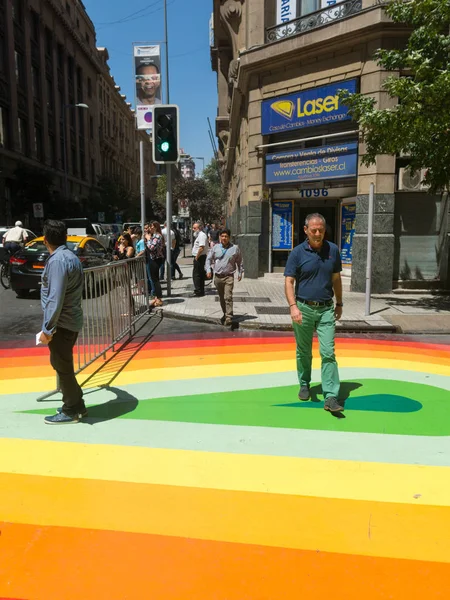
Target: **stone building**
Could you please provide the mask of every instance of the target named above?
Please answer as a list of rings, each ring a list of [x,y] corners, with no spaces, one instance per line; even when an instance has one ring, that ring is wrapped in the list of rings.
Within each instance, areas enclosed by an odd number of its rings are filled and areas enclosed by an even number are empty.
[[[97,50],[95,29],[81,0],[0,0],[0,224],[9,224],[18,216],[27,221],[33,218],[31,213],[17,215],[17,199],[14,195],[17,182],[18,167],[46,175],[52,181],[53,197],[57,202],[67,199],[83,204],[95,189],[99,176],[113,174],[121,178],[124,184],[138,194],[139,190],[138,176],[139,172],[138,140],[142,139],[150,145],[149,137],[134,130],[134,115],[111,76],[105,60],[106,50]]]
[[[247,276],[256,277],[268,272],[282,271],[291,249],[303,240],[303,222],[308,213],[319,211],[327,218],[329,239],[340,245],[345,274],[351,276],[352,290],[362,291],[365,286],[369,187],[375,185],[375,205],[373,251],[373,291],[386,292],[397,286],[446,286],[448,281],[447,205],[421,188],[420,176],[414,177],[407,171],[405,157],[379,156],[374,167],[364,167],[359,160],[365,151],[356,129],[338,95],[338,90],[358,91],[375,97],[381,109],[394,104],[381,87],[388,74],[380,69],[373,58],[375,50],[403,45],[409,30],[390,21],[378,0],[225,0],[214,0],[213,21],[214,33],[211,48],[212,67],[217,72],[218,110],[216,125],[221,163],[228,191],[227,220],[244,253]]]

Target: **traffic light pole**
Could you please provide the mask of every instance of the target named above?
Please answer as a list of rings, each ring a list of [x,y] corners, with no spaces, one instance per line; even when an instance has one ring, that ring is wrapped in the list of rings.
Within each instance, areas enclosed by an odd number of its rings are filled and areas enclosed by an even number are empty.
[[[171,234],[172,220],[172,164],[166,164],[166,179],[167,183],[166,202],[166,218],[167,224],[166,229],[167,233],[166,264],[167,297],[171,297],[171,285],[172,281],[171,260],[172,238]],[[166,104],[170,104],[169,66],[169,54],[168,31],[167,4],[167,0],[164,0],[164,17],[165,39],[166,50],[165,55],[166,87]]]
[[[167,224],[166,228],[167,234],[167,250],[166,267],[167,275],[166,273],[167,289],[167,297],[171,297],[171,291],[172,271],[171,267],[172,259],[171,253],[172,245],[172,237],[171,233],[172,219],[172,165],[167,163],[166,168],[167,189],[166,198],[166,218]]]

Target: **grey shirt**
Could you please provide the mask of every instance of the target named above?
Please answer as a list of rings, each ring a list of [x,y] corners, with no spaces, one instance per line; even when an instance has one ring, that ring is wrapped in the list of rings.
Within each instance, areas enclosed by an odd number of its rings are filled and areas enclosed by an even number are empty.
[[[237,268],[238,272],[238,275],[241,276],[244,270],[242,256],[239,248],[237,245],[231,244],[225,249],[221,244],[216,244],[209,252],[206,261],[205,267],[206,273],[210,273],[214,269],[214,274],[224,276],[233,275]]]
[[[76,332],[81,331],[83,324],[82,297],[83,291],[83,271],[81,263],[74,253],[68,249],[66,245],[58,247],[49,257],[42,275],[41,304],[44,313],[42,331],[47,335],[52,335],[57,327]]]

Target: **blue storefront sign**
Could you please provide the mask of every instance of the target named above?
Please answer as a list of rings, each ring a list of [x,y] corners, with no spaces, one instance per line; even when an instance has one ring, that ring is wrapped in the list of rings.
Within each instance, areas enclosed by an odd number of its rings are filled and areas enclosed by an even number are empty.
[[[315,127],[327,124],[342,122],[351,118],[348,113],[348,107],[343,104],[338,95],[338,90],[345,90],[354,94],[357,90],[357,80],[353,79],[323,86],[300,92],[267,100],[262,103],[262,134],[266,135],[280,133],[308,127]]]
[[[355,225],[356,203],[342,204],[341,234],[341,260],[344,265],[352,265],[352,244],[355,231]]]
[[[358,142],[349,143],[318,147],[273,154],[266,156],[266,184],[292,183],[347,178],[357,176]]]
[[[293,201],[272,202],[272,250],[291,250],[293,247]]]

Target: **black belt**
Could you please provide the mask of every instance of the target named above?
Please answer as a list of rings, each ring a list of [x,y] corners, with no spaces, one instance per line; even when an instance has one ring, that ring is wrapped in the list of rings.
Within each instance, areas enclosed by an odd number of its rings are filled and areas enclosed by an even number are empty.
[[[330,306],[334,305],[334,304],[333,300],[324,301],[320,302],[315,301],[311,301],[300,298],[297,298],[297,301],[304,304],[315,307],[323,307]]]

